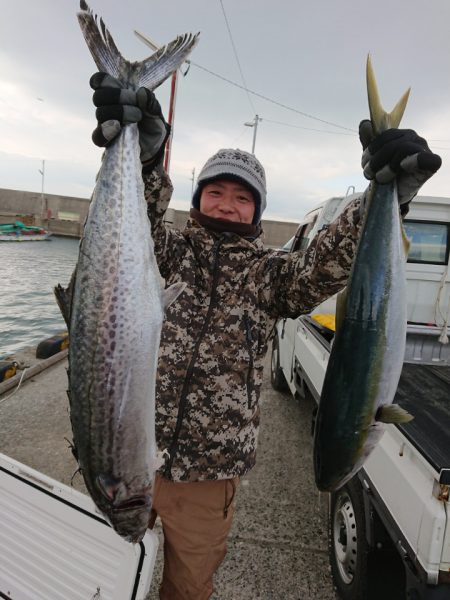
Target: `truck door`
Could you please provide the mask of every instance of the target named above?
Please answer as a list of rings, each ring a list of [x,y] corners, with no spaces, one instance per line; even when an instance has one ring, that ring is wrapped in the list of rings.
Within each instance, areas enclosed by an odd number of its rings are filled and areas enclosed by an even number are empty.
[[[294,358],[295,354],[294,351],[297,326],[297,319],[284,319],[281,324],[281,337],[284,341],[280,345],[280,365],[285,375],[286,380],[293,394],[296,390],[293,376]],[[318,214],[316,213],[307,221],[300,224],[291,247],[290,253],[297,252],[304,252],[309,244],[310,238],[310,234],[313,229],[317,219]]]

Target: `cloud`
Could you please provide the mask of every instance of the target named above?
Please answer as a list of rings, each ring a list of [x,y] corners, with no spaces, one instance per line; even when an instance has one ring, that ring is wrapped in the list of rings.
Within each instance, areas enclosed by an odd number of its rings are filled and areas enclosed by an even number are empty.
[[[268,213],[294,219],[323,198],[344,193],[351,184],[360,190],[367,185],[360,172],[360,151],[358,138],[327,125],[301,115],[296,110],[356,130],[359,120],[367,115],[364,75],[365,58],[371,51],[383,101],[388,109],[411,83],[412,93],[404,120],[405,126],[417,129],[443,157],[443,168],[422,188],[425,194],[447,195],[450,188],[450,110],[448,106],[450,79],[441,75],[450,72],[450,47],[447,24],[450,18],[450,5],[447,0],[435,0],[424,12],[422,0],[410,0],[407,11],[387,0],[379,0],[375,13],[369,0],[330,0],[306,5],[282,0],[276,4],[268,0],[228,1],[225,6],[245,79],[251,89],[294,110],[289,110],[255,95],[248,97],[245,91],[193,65],[186,77],[179,78],[171,171],[175,186],[174,201],[189,206],[192,187],[192,169],[197,176],[206,159],[220,147],[251,149],[253,130],[243,125],[258,113],[263,119],[258,128],[255,152],[266,168],[268,184]],[[46,159],[46,187],[53,193],[89,196],[100,162],[101,151],[90,142],[95,120],[88,81],[95,68],[76,20],[77,3],[41,0],[38,4],[17,0],[4,6],[0,28],[0,111],[1,141],[0,187],[40,190],[40,176],[36,173],[42,159]],[[243,84],[219,4],[202,0],[151,4],[144,0],[130,0],[125,11],[106,0],[92,0],[92,9],[103,17],[122,53],[129,59],[140,59],[149,53],[133,34],[135,28],[163,43],[183,31],[201,31],[200,42],[192,57],[194,62],[238,84]],[[166,83],[156,91],[166,115],[170,86]]]

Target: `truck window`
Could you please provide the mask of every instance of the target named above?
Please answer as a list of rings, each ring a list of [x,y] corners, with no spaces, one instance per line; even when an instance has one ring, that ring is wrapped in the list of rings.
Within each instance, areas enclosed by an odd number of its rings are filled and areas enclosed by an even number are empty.
[[[444,223],[437,223],[422,221],[405,220],[404,225],[406,234],[410,241],[410,248],[408,258],[408,263],[427,263],[441,265],[447,264],[449,256],[449,234],[450,224]]]
[[[310,239],[309,235],[315,224],[317,219],[316,215],[312,220],[304,224],[296,234],[294,242],[292,246],[292,251],[301,251],[306,250],[309,243]]]
[[[287,241],[279,250],[283,251],[284,252],[289,252],[294,242],[295,236],[294,236]]]

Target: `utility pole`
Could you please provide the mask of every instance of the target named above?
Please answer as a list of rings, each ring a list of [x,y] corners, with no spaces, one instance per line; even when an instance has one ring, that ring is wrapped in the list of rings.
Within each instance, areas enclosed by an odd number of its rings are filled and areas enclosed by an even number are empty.
[[[253,135],[252,149],[251,153],[254,155],[257,131],[258,126],[258,122],[264,120],[256,114],[253,121],[244,123],[245,126],[252,127],[254,128]]]
[[[194,190],[195,172],[195,166],[192,170],[192,175],[191,180],[192,184],[191,189],[191,198],[192,198]]]
[[[44,193],[44,189],[45,167],[45,160],[42,160],[42,169],[38,170],[42,177],[41,191],[42,211],[42,217],[41,215],[42,220],[47,219],[48,221],[48,212],[46,204],[46,201]]]

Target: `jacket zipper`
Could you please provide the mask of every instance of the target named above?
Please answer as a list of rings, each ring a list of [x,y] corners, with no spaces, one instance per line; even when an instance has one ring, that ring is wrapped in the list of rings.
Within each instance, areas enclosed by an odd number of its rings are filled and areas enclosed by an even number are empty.
[[[251,407],[251,397],[250,380],[254,365],[252,347],[253,339],[250,327],[250,324],[247,311],[244,311],[244,315],[245,333],[247,346],[249,357],[249,366],[246,380],[246,384],[248,404],[247,405],[249,410]]]
[[[220,247],[225,238],[219,238],[215,243],[213,247],[213,262],[211,270],[213,274],[212,286],[208,311],[203,325],[195,345],[188,367],[186,371],[186,375],[181,392],[176,425],[169,451],[169,457],[164,472],[166,478],[172,479],[171,470],[177,449],[179,436],[185,412],[188,390],[198,355],[200,344],[206,332],[214,306],[216,297],[216,291],[219,274],[218,268],[219,252]]]

